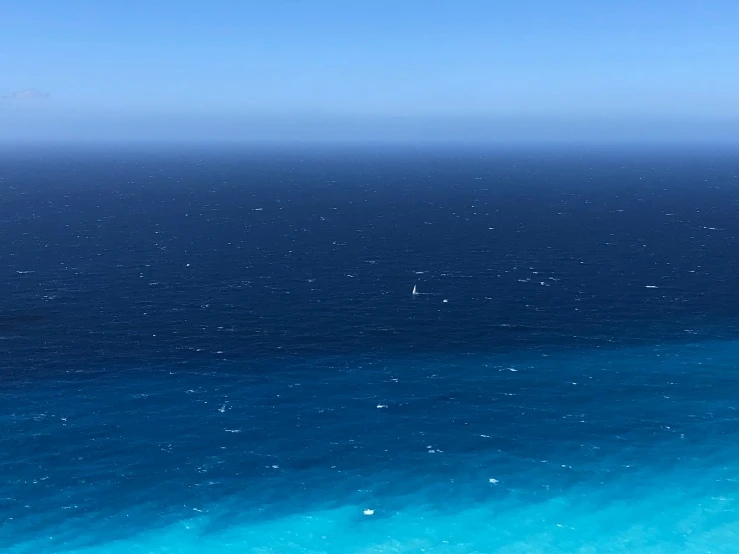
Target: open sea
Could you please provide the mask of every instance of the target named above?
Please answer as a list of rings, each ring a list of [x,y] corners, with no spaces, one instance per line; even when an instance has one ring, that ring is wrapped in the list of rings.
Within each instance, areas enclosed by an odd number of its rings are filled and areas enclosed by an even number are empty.
[[[0,148],[0,548],[3,554],[736,554],[739,549],[739,157],[729,148],[513,148],[451,147],[261,148],[231,146]]]

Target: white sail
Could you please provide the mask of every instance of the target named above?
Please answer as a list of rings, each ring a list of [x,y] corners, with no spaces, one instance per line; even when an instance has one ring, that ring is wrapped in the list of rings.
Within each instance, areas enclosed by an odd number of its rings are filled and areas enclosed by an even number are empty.
[[[412,293],[414,296],[419,294],[417,290],[417,288],[415,284],[412,291]]]

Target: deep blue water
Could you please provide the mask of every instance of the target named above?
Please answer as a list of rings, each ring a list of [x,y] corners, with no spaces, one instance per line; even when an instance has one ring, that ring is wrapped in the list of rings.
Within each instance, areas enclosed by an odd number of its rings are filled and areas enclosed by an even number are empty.
[[[735,553],[739,547],[739,161],[729,149],[512,150],[471,148],[260,149],[228,147],[4,149],[0,158],[0,552],[20,553],[503,553]]]

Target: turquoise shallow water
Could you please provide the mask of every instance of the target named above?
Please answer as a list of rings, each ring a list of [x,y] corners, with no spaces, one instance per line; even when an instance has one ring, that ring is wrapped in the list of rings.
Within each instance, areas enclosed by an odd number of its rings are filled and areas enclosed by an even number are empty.
[[[739,427],[736,367],[739,344],[729,340],[653,346],[439,358],[376,359],[348,357],[285,361],[270,369],[271,381],[227,363],[208,370],[174,373],[164,368],[139,368],[89,381],[83,372],[41,382],[16,383],[4,392],[2,407],[3,437],[17,437],[1,455],[3,474],[12,478],[2,510],[5,552],[132,553],[168,552],[331,553],[364,552],[515,553],[733,552],[739,538]]]

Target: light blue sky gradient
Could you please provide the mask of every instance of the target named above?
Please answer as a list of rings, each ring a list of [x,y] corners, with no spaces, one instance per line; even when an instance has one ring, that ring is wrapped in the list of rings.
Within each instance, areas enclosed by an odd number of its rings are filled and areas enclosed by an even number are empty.
[[[283,139],[400,138],[500,139],[545,136],[557,138],[677,136],[712,138],[739,137],[739,3],[735,0],[505,0],[287,0],[139,1],[37,0],[33,2],[0,2],[0,97],[32,87],[51,96],[0,99],[0,138],[172,138]]]

